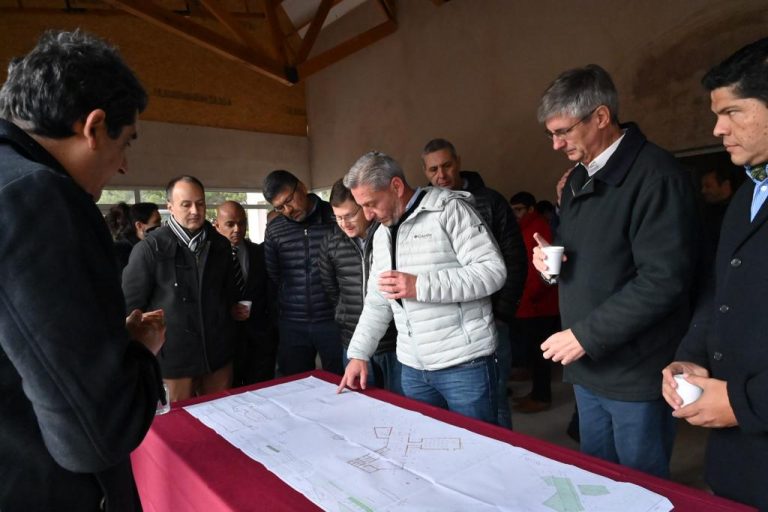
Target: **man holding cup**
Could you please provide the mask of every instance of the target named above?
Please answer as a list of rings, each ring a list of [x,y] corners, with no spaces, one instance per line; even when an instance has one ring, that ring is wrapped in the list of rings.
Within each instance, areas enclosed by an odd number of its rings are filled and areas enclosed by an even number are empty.
[[[232,316],[237,322],[237,331],[233,364],[233,385],[237,387],[274,379],[276,355],[276,338],[271,327],[267,305],[268,289],[263,247],[245,238],[248,227],[248,220],[245,209],[240,203],[233,201],[226,201],[217,207],[217,218],[212,222],[216,230],[230,242],[232,253],[232,262],[239,301],[232,307]]]
[[[711,108],[717,118],[713,135],[720,137],[734,164],[745,167],[747,179],[734,195],[724,217],[714,270],[715,278],[700,301],[689,331],[683,340],[673,362],[662,371],[664,396],[675,411],[673,415],[694,425],[710,428],[706,460],[706,480],[716,494],[768,510],[768,494],[764,488],[768,477],[768,348],[766,341],[768,318],[761,310],[768,291],[768,272],[764,261],[768,250],[768,172],[768,37],[741,49],[708,72],[701,81],[711,96]],[[703,390],[700,398],[687,405],[682,385],[686,382]]]
[[[580,417],[581,451],[662,477],[668,477],[674,426],[671,412],[662,398],[658,373],[671,361],[678,343],[685,332],[689,317],[689,292],[696,259],[694,249],[696,218],[694,192],[688,177],[670,154],[647,140],[634,123],[618,124],[618,94],[608,73],[595,64],[562,73],[545,91],[537,112],[554,149],[561,151],[576,165],[565,181],[561,202],[561,222],[556,242],[566,253],[558,258],[542,237],[535,235],[538,244],[533,253],[534,266],[549,283],[558,282],[563,331],[551,335],[541,346],[545,358],[564,364],[564,380],[573,383]],[[558,263],[563,263],[559,273],[555,272]]]

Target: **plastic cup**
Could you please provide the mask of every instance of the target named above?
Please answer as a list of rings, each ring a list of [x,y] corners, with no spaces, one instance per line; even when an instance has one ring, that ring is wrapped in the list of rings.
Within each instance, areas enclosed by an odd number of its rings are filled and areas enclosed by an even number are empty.
[[[677,393],[683,400],[683,406],[686,406],[694,402],[699,399],[703,392],[702,388],[693,384],[692,384],[684,379],[683,375],[679,374],[674,376],[674,378],[677,384]]]
[[[164,391],[165,397],[165,404],[163,404],[162,400],[158,400],[155,415],[161,415],[166,413],[170,411],[171,407],[170,403],[169,392],[168,386],[164,382],[163,384]]]
[[[237,303],[244,306],[245,306],[248,308],[248,312],[250,315],[250,311],[252,306],[252,301],[246,300],[242,300]]]
[[[546,246],[541,248],[542,252],[546,255],[547,274],[554,276],[560,273],[562,258],[564,251],[564,246]]]

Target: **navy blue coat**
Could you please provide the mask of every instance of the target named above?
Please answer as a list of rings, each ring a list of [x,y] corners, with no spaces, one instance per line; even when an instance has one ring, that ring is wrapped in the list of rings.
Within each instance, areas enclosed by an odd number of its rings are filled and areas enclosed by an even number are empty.
[[[309,194],[309,199],[317,202],[312,212],[300,223],[286,216],[280,215],[269,224],[266,230],[264,243],[267,274],[277,291],[279,310],[279,320],[307,323],[333,321],[334,317],[334,309],[326,295],[320,275],[318,263],[321,242],[336,224],[330,204],[322,200],[314,194]]]
[[[43,148],[14,125],[0,119],[0,343],[0,511],[97,510],[104,496],[109,511],[141,510],[128,456],[141,441],[152,422],[161,386],[159,370],[154,356],[140,344],[130,340],[125,327],[125,310],[113,244],[105,222],[92,199]]]
[[[750,212],[754,183],[749,179],[735,194],[725,215],[718,247],[715,267],[716,285],[709,288],[699,306],[689,331],[683,340],[676,356],[676,360],[693,362],[708,369],[712,378],[727,381],[728,396],[739,426],[731,428],[710,429],[706,461],[706,479],[716,494],[768,510],[768,492],[765,487],[768,477],[768,334],[768,316],[762,309],[768,296],[768,204],[763,205],[754,221],[750,223]]]

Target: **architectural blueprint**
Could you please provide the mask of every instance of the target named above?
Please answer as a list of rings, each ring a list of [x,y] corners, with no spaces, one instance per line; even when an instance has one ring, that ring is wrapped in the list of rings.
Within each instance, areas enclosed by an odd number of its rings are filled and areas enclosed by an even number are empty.
[[[439,421],[354,392],[336,393],[336,385],[312,377],[185,407],[189,413],[247,455],[257,461],[324,510],[350,512],[398,511],[483,512],[515,511],[572,512],[587,511],[658,512],[672,510],[672,504],[665,498],[633,484],[618,482]]]

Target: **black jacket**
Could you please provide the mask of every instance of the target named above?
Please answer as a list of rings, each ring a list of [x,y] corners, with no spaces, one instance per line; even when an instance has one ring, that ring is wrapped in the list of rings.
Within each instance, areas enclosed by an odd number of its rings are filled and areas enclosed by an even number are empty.
[[[270,327],[269,307],[268,303],[269,295],[269,290],[263,246],[252,242],[249,239],[244,241],[246,247],[248,258],[248,275],[245,284],[245,293],[242,299],[248,300],[252,301],[251,311],[251,315],[245,323],[249,331],[256,332],[262,332],[267,331]]]
[[[315,207],[301,223],[282,215],[277,217],[267,226],[264,245],[267,273],[278,294],[279,316],[280,321],[311,322],[333,321],[334,310],[324,291],[317,262],[322,240],[336,225],[330,205],[314,194],[309,194],[310,200],[316,201]]]
[[[112,240],[104,221],[93,200],[42,147],[15,126],[0,119],[0,317],[0,511],[97,510],[104,495],[109,511],[133,511],[141,509],[133,480],[129,456],[143,438],[152,421],[161,387],[159,369],[153,355],[140,344],[129,340],[125,325],[125,310]]]
[[[564,368],[566,381],[584,386],[598,395],[617,400],[644,401],[658,399],[661,395],[660,371],[671,361],[690,319],[690,289],[696,265],[697,215],[693,189],[688,175],[670,154],[647,140],[635,124],[629,124],[624,138],[604,167],[588,181],[584,167],[577,166],[566,181],[562,197],[558,245],[564,245],[568,261],[563,263],[559,280],[559,302],[563,328],[571,329],[587,354]]]
[[[144,311],[164,309],[167,328],[165,345],[158,357],[165,378],[194,377],[210,373],[222,367],[232,359],[235,328],[230,309],[239,297],[234,281],[230,243],[206,221],[204,227],[207,236],[208,252],[201,282],[193,253],[177,238],[169,227],[165,225],[148,233],[146,238],[135,246],[123,274],[123,288],[128,313],[135,308]]]
[[[335,307],[335,319],[340,328],[342,345],[346,350],[351,339],[363,308],[372,257],[373,235],[380,224],[374,223],[369,227],[363,250],[338,227],[328,234],[321,244],[319,264],[321,278],[330,301]],[[395,351],[397,334],[394,322],[391,322],[388,330],[379,343],[376,354]]]
[[[481,176],[477,172],[467,171],[461,171],[460,175],[467,183],[465,190],[473,194],[475,201],[474,207],[489,227],[498,245],[503,257],[507,271],[507,276],[504,286],[492,296],[494,316],[498,319],[507,322],[513,321],[520,299],[522,295],[528,268],[526,250],[517,221],[511,208],[506,199],[498,192],[485,186]]]
[[[676,360],[693,362],[708,369],[712,378],[726,381],[729,400],[738,422],[738,427],[710,429],[706,461],[706,479],[716,494],[768,510],[768,493],[764,487],[768,477],[768,341],[768,316],[762,310],[768,291],[768,268],[765,263],[768,252],[768,204],[763,204],[754,221],[750,222],[750,209],[755,184],[749,179],[735,194],[725,215],[715,263],[716,286],[707,287],[691,325],[676,355]]]

